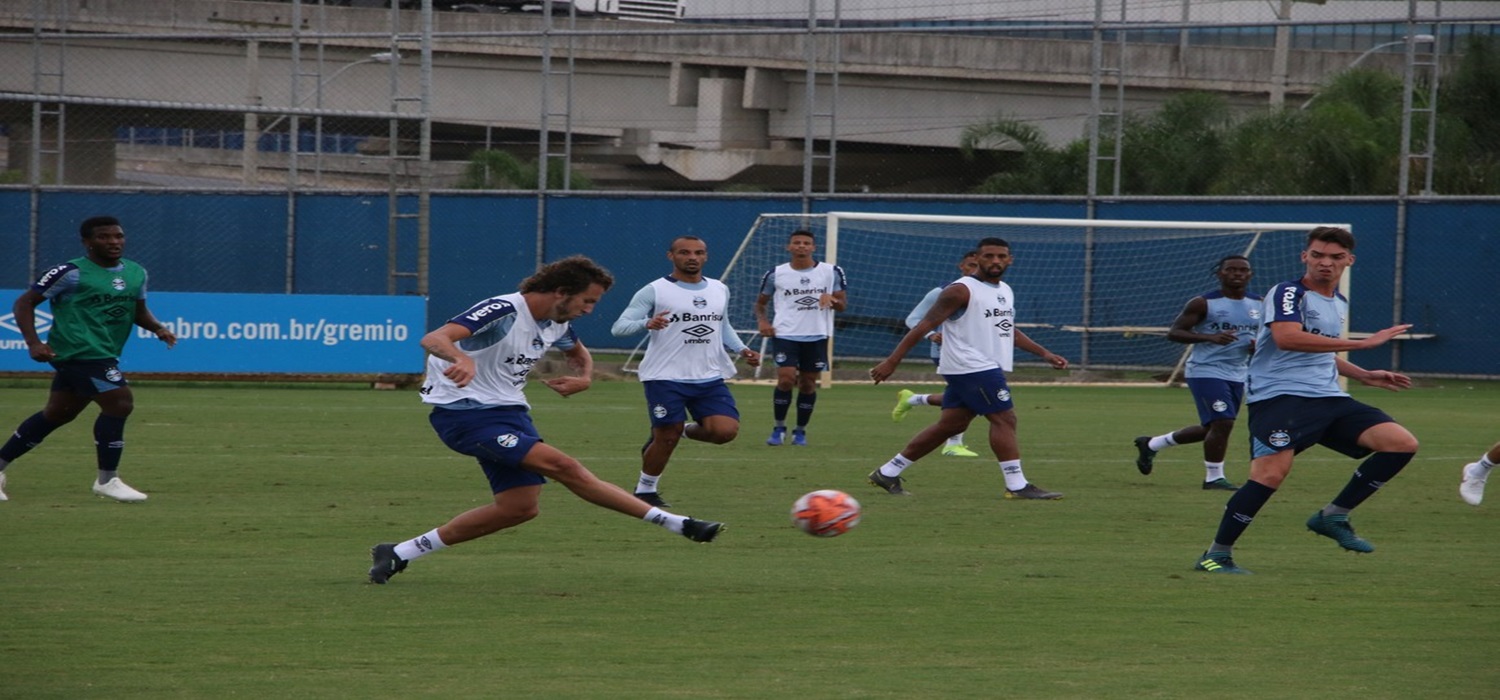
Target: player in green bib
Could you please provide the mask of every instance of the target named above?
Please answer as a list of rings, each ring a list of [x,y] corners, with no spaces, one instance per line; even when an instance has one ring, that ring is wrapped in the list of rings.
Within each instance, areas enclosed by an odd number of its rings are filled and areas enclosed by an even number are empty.
[[[172,330],[156,319],[146,305],[148,273],[141,265],[122,257],[126,235],[117,218],[102,216],[86,219],[79,228],[86,255],[48,269],[13,305],[13,315],[33,360],[50,363],[55,370],[48,401],[43,409],[24,420],[0,449],[0,501],[9,500],[4,491],[8,465],[41,443],[50,433],[75,419],[91,402],[101,409],[94,426],[99,475],[92,489],[95,494],[123,502],[145,501],[148,496],[120,481],[117,472],[124,445],[124,424],[133,408],[133,394],[117,363],[134,325],[145,329],[172,348],[178,340]],[[50,300],[52,324],[45,343],[36,330],[36,307]]]

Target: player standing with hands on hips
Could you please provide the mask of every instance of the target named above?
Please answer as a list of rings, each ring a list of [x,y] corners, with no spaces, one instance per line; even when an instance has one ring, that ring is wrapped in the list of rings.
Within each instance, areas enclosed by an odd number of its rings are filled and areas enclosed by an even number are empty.
[[[932,331],[941,328],[943,339],[938,371],[947,382],[939,421],[918,433],[899,454],[867,476],[870,483],[894,495],[910,495],[903,487],[902,471],[938,447],[949,437],[963,432],[976,415],[984,416],[990,424],[989,442],[1004,477],[1006,499],[1053,500],[1063,498],[1061,493],[1046,491],[1029,482],[1023,474],[1016,432],[1017,419],[1004,373],[1012,369],[1014,347],[1038,355],[1055,369],[1065,369],[1069,362],[1033,341],[1015,325],[1013,289],[1001,279],[1013,261],[1009,244],[1000,238],[985,238],[977,245],[979,268],[975,275],[963,277],[943,289],[928,315],[905,334],[891,354],[869,371],[876,384],[888,379],[908,352]]]
[[[24,420],[0,449],[0,501],[5,501],[6,467],[39,444],[52,432],[77,418],[91,402],[101,409],[93,427],[99,475],[91,490],[97,495],[122,502],[140,502],[148,496],[119,480],[117,471],[123,453],[125,422],[133,410],[133,392],[118,367],[119,357],[135,326],[147,330],[170,348],[178,341],[173,331],[155,318],[146,305],[148,273],[141,265],[124,258],[125,232],[115,217],[99,216],[82,221],[79,232],[87,255],[50,268],[16,300],[11,310],[33,361],[50,363],[55,371],[45,408]],[[46,342],[41,341],[35,328],[35,308],[50,300],[53,322]]]
[[[1301,279],[1278,283],[1264,296],[1263,321],[1249,365],[1247,386],[1251,457],[1249,480],[1228,500],[1215,538],[1193,568],[1210,573],[1249,574],[1232,559],[1232,547],[1288,476],[1297,453],[1318,444],[1353,458],[1368,457],[1358,466],[1342,491],[1306,521],[1308,530],[1336,541],[1346,551],[1373,553],[1374,545],[1356,535],[1348,514],[1398,474],[1414,458],[1419,442],[1409,431],[1380,409],[1358,402],[1339,386],[1338,376],[1345,376],[1370,386],[1396,391],[1411,387],[1411,378],[1395,372],[1364,369],[1339,357],[1338,353],[1377,347],[1410,329],[1410,323],[1384,329],[1361,341],[1342,338],[1349,302],[1337,291],[1343,274],[1354,262],[1355,236],[1340,227],[1318,227],[1309,232],[1301,258],[1306,270]]]
[[[792,433],[792,445],[806,446],[806,428],[813,414],[821,372],[828,371],[828,339],[833,333],[834,313],[847,309],[847,286],[844,271],[838,266],[815,260],[816,242],[812,232],[799,229],[790,235],[787,249],[791,254],[791,261],[777,266],[764,275],[754,307],[759,333],[772,341],[777,368],[777,383],[773,393],[773,430],[766,443],[772,447],[784,444],[786,436],[785,420],[792,403],[792,388],[797,387],[796,423]],[[768,302],[774,311],[774,321],[766,313]]]

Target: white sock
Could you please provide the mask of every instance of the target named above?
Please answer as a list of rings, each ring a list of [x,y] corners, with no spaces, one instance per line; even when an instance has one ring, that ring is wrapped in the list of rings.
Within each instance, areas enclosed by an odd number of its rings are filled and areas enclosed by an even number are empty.
[[[1007,490],[1016,491],[1025,487],[1028,482],[1022,470],[1021,461],[1019,459],[1000,461],[999,463]]]
[[[682,534],[684,522],[688,519],[684,516],[673,514],[662,510],[656,507],[652,507],[648,511],[642,518],[645,521],[662,527],[675,534]]]
[[[1496,465],[1489,460],[1487,451],[1484,455],[1482,455],[1477,463],[1481,473],[1475,476],[1485,476]],[[1,464],[0,468],[4,468]]]
[[[947,439],[946,445],[951,446],[963,446],[963,433],[960,433]]]
[[[1172,432],[1167,434],[1151,438],[1148,444],[1148,448],[1154,451],[1161,451],[1169,447],[1178,445],[1173,438]]]
[[[927,405],[928,395],[924,394],[915,394],[907,399],[907,403],[911,406],[923,406]]]
[[[879,469],[880,474],[889,477],[896,477],[900,475],[904,469],[912,465],[913,462],[899,453]]]
[[[410,561],[430,553],[438,551],[447,547],[438,534],[438,529],[435,528],[428,533],[395,545],[395,554],[402,559]]]
[[[635,489],[635,493],[651,493],[657,491],[657,485],[661,475],[652,476],[642,472],[639,478],[638,483]]]
[[[1205,470],[1206,468],[1205,482],[1209,482],[1224,478],[1224,462],[1209,462],[1205,461]]]

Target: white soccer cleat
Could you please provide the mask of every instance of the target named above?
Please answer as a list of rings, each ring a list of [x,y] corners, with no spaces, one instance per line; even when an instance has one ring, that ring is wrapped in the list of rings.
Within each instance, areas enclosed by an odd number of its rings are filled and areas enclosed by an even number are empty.
[[[6,484],[6,475],[4,471],[0,471],[0,502],[7,501],[9,497],[4,493],[4,488]]]
[[[147,500],[147,495],[129,486],[117,477],[103,484],[95,482],[92,487],[92,492],[99,496],[112,499],[121,502],[139,502]]]
[[[1474,476],[1474,472],[1481,471],[1477,462],[1466,465],[1462,471],[1462,478],[1459,489],[1460,494],[1464,501],[1470,505],[1476,506],[1480,505],[1483,499],[1488,472],[1481,476]]]

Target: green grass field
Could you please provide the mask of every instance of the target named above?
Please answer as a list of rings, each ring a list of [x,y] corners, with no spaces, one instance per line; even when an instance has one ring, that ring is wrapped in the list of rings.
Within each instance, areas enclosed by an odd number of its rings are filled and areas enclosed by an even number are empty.
[[[898,426],[889,421],[894,386],[840,385],[822,393],[808,448],[766,448],[771,389],[736,386],[745,421],[740,440],[725,446],[684,444],[661,485],[679,512],[730,524],[719,541],[703,546],[579,501],[557,484],[544,489],[541,517],[525,526],[426,557],[383,587],[364,583],[370,545],[418,535],[490,497],[477,465],[440,445],[413,391],[138,384],[122,476],[152,497],[142,505],[117,504],[93,497],[92,411],[8,469],[10,502],[0,504],[0,698],[418,697],[423,698],[1078,698],[1224,697],[1494,698],[1500,691],[1500,555],[1500,492],[1479,509],[1462,504],[1456,493],[1459,468],[1499,438],[1500,385],[1437,379],[1406,393],[1356,392],[1401,419],[1424,443],[1412,466],[1354,515],[1359,531],[1379,547],[1374,555],[1350,555],[1304,529],[1305,517],[1337,493],[1356,463],[1323,449],[1310,451],[1240,543],[1236,557],[1255,577],[1209,576],[1190,569],[1214,532],[1226,495],[1200,490],[1201,454],[1194,445],[1163,452],[1151,477],[1136,473],[1131,438],[1187,425],[1194,417],[1185,389],[1017,387],[1025,470],[1034,482],[1068,496],[1060,502],[1006,502],[993,460],[929,457],[907,472],[914,499],[888,497],[863,479],[936,414],[919,410]],[[604,382],[567,401],[533,385],[536,421],[547,439],[617,484],[633,484],[647,424],[638,384]],[[864,523],[844,537],[822,541],[797,532],[787,518],[793,499],[816,487],[845,489],[865,503]],[[8,430],[43,402],[43,384],[13,381],[0,389],[0,430]],[[1239,431],[1228,474],[1240,482],[1247,470]]]

